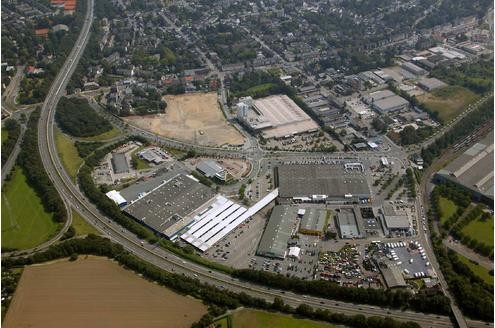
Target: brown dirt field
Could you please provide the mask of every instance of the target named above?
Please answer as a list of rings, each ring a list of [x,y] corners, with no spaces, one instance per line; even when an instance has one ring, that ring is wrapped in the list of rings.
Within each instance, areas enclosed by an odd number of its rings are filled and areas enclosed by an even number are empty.
[[[105,258],[95,257],[81,258],[72,263],[67,260],[36,266],[29,266],[25,268],[3,323],[4,328],[18,327],[45,328],[70,327],[74,328],[83,327],[189,327],[206,313],[206,307],[198,300],[180,295],[144,279]]]
[[[227,123],[219,106],[216,93],[197,93],[181,95],[168,95],[163,98],[167,104],[167,108],[164,114],[141,116],[132,116],[125,118],[128,122],[139,127],[160,135],[174,139],[207,146],[218,146],[226,144],[236,145],[240,145],[244,143],[244,138],[234,127]]]

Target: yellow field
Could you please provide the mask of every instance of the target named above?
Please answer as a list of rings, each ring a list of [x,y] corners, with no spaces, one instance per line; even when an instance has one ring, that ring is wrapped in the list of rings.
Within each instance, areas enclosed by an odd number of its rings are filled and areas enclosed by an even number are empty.
[[[23,273],[3,323],[3,327],[8,328],[18,327],[47,328],[69,327],[73,328],[98,327],[118,328],[133,327],[169,327],[185,328],[197,321],[207,312],[206,307],[198,300],[177,294],[165,288],[152,283],[121,267],[105,258],[81,256],[75,263],[64,260],[53,263],[26,267]]]
[[[239,145],[244,143],[244,138],[236,129],[227,122],[219,106],[216,93],[193,93],[195,94],[174,95],[168,95],[163,98],[167,104],[166,113],[160,114],[141,116],[132,116],[125,118],[126,121],[141,128],[163,136],[200,145],[217,146],[228,144],[233,145]]]

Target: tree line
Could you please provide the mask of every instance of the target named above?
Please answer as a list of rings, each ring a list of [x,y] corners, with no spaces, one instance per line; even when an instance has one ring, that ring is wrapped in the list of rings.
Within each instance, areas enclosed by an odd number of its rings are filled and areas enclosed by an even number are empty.
[[[441,294],[436,294],[428,295],[424,293],[413,294],[408,291],[396,290],[397,291],[379,289],[365,288],[343,287],[333,282],[321,280],[308,281],[293,277],[288,277],[277,274],[257,270],[245,269],[242,269],[233,271],[233,276],[248,281],[284,290],[290,290],[297,293],[311,295],[319,297],[347,302],[375,305],[383,307],[410,309],[427,313],[432,313],[450,315],[450,304],[448,298]]]
[[[84,254],[108,257],[117,261],[124,267],[142,275],[146,279],[167,287],[179,293],[188,295],[203,300],[209,307],[210,315],[205,317],[193,327],[207,327],[213,320],[213,316],[221,315],[228,309],[234,309],[241,306],[267,310],[279,311],[292,314],[296,314],[302,317],[336,323],[358,328],[380,328],[384,327],[397,328],[419,328],[418,324],[411,322],[399,322],[387,317],[365,317],[361,315],[350,316],[319,309],[315,310],[307,305],[301,305],[295,309],[285,304],[280,298],[276,298],[272,304],[263,299],[253,297],[243,292],[237,293],[214,286],[186,276],[165,271],[152,264],[141,259],[125,250],[121,245],[113,243],[109,239],[91,234],[83,239],[71,239],[51,246],[45,251],[34,254],[27,257],[7,258],[2,261],[5,269],[45,262],[61,258],[76,258],[78,254]]]
[[[28,184],[33,188],[41,200],[45,211],[53,213],[53,217],[56,222],[65,222],[67,215],[63,202],[56,189],[50,180],[43,166],[38,146],[38,122],[40,115],[40,108],[32,112],[28,121],[26,131],[21,146],[21,150],[18,159],[18,164],[22,167],[27,179]]]
[[[60,100],[55,114],[55,118],[62,131],[76,137],[88,137],[97,135],[111,130],[112,126],[108,121],[93,110],[88,103],[87,99],[81,98],[70,98],[62,97]]]
[[[1,163],[2,167],[5,164],[13,150],[21,132],[21,128],[19,123],[13,119],[7,119],[4,123],[3,129],[9,133],[6,140],[2,142],[1,147]]]

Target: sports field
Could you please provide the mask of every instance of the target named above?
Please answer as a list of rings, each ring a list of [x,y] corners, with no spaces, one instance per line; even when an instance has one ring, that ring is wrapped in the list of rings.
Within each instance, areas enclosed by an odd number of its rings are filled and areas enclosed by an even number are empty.
[[[441,213],[440,221],[442,224],[452,215],[457,211],[457,205],[452,201],[444,197],[440,197],[439,200],[439,206]]]
[[[488,270],[478,264],[476,264],[472,262],[467,258],[459,254],[457,254],[461,262],[462,262],[468,266],[473,272],[476,275],[482,279],[487,283],[491,285],[493,285],[494,277],[490,275]]]
[[[80,157],[76,148],[73,141],[67,135],[63,134],[60,130],[56,129],[55,132],[55,140],[58,153],[61,159],[63,165],[69,175],[74,179],[75,179],[78,170],[83,161]]]
[[[494,246],[494,238],[493,234],[494,228],[494,219],[491,215],[490,219],[484,222],[478,219],[472,221],[462,229],[462,233],[466,234],[471,238],[484,243],[492,247]]]
[[[187,142],[201,145],[216,146],[224,145],[228,144],[233,145],[239,145],[244,143],[244,138],[236,129],[227,122],[219,106],[216,93],[199,93],[179,95],[168,95],[164,97],[167,104],[166,112],[162,114],[126,117],[125,120],[129,123],[163,136]]]
[[[426,105],[426,107],[438,113],[440,119],[445,123],[447,123],[465,110],[469,104],[477,100],[480,97],[468,89],[458,86],[447,86],[447,87],[436,90],[418,97],[418,100]]]
[[[267,327],[274,328],[331,328],[335,326],[328,323],[309,320],[307,319],[298,319],[292,316],[279,313],[274,313],[270,312],[246,309],[237,311],[230,315],[231,328],[263,328]],[[218,321],[222,328],[228,328],[228,321],[225,317]]]
[[[47,328],[69,327],[74,328],[92,327],[119,328],[133,327],[147,328],[156,327],[185,328],[197,321],[207,312],[206,307],[198,300],[177,294],[165,288],[141,278],[131,271],[126,270],[106,258],[80,256],[77,261],[62,260],[54,263],[26,267],[23,273],[3,323],[4,328],[22,327]]]
[[[26,249],[34,247],[48,240],[57,231],[57,225],[52,219],[52,215],[45,212],[40,200],[32,188],[27,184],[25,176],[20,168],[16,168],[13,173],[11,180],[5,183],[2,191],[1,200],[1,235],[2,239],[1,244],[2,248],[15,249]]]

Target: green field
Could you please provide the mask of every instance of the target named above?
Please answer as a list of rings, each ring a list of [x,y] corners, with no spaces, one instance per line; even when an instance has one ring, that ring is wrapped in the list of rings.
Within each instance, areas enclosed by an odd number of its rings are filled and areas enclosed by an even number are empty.
[[[457,205],[452,201],[444,197],[440,197],[439,200],[439,207],[442,214],[440,218],[440,222],[443,224],[447,219],[457,211]]]
[[[474,102],[480,97],[473,92],[461,86],[448,86],[434,91],[428,94],[418,97],[418,100],[423,103],[426,107],[435,112],[438,112],[439,118],[445,123],[447,123],[463,112],[469,104]]]
[[[491,285],[493,285],[494,277],[489,274],[489,270],[479,265],[472,262],[467,258],[459,254],[457,254],[458,257],[460,261],[467,265],[473,272],[476,275],[482,279],[487,283]]]
[[[494,238],[493,234],[494,228],[494,219],[491,215],[490,219],[484,222],[478,219],[472,221],[462,229],[462,233],[480,242],[482,242],[492,247],[494,246]]]
[[[1,235],[2,239],[1,244],[2,248],[15,249],[25,249],[34,247],[46,241],[56,233],[58,226],[52,219],[52,215],[45,212],[40,199],[31,187],[27,184],[25,176],[20,168],[16,168],[10,181],[6,182],[2,191],[1,208],[1,218],[2,228]]]
[[[307,319],[298,319],[292,316],[279,313],[274,313],[262,311],[246,309],[237,311],[230,315],[232,324],[232,328],[262,328],[266,327],[275,328],[331,328],[335,326],[328,323],[309,320]],[[228,328],[228,323],[225,317],[216,322],[220,324],[222,328]]]
[[[58,153],[61,159],[63,165],[69,175],[74,179],[75,179],[78,170],[83,161],[80,157],[76,148],[73,141],[67,136],[60,131],[61,130],[55,129],[55,140],[57,148]]]
[[[82,139],[88,141],[103,141],[114,138],[121,134],[121,131],[118,129],[114,127],[111,130],[101,134],[95,136],[89,137],[85,137],[80,139]]]
[[[5,129],[1,129],[1,143],[3,143],[6,139],[7,141],[8,135],[8,131]]]
[[[98,235],[99,235],[99,233],[94,227],[89,224],[81,217],[79,213],[74,210],[72,210],[72,225],[76,231],[76,235],[80,236],[81,235],[86,235],[92,233]]]

